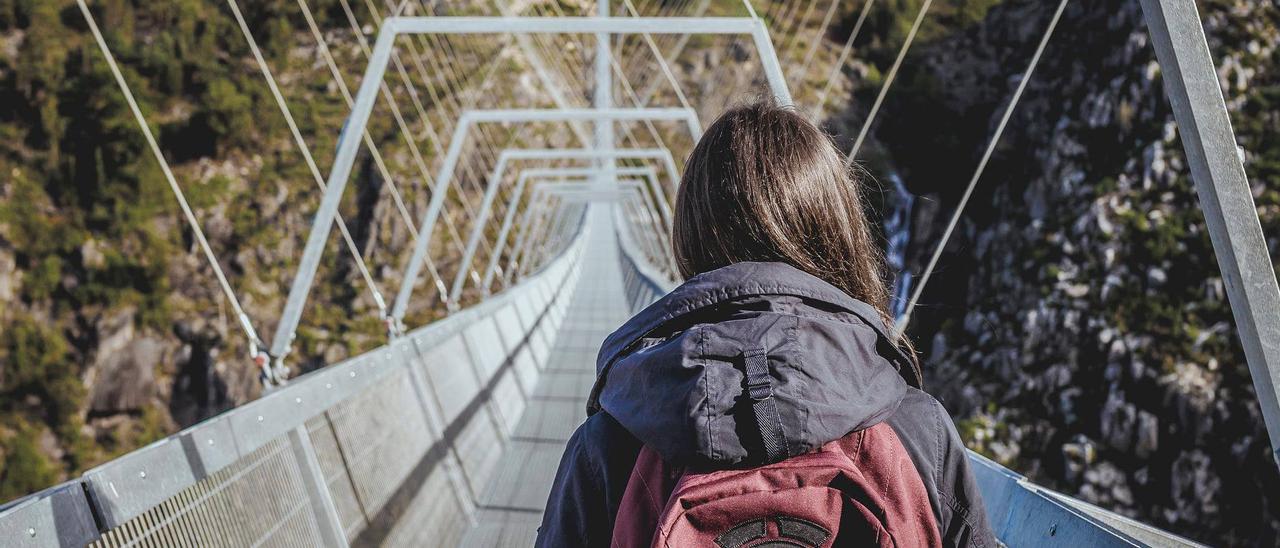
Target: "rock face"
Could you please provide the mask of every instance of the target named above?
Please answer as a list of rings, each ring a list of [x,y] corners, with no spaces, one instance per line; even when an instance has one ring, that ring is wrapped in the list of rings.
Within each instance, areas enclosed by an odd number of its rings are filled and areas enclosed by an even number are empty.
[[[156,384],[155,371],[165,360],[166,343],[153,337],[135,335],[133,313],[117,314],[106,321],[99,322],[98,333],[105,336],[96,349],[97,354],[90,370],[92,381],[86,384],[90,388],[89,415],[103,415],[139,411],[156,396]]]
[[[915,314],[911,333],[930,350],[925,357],[929,389],[938,394],[976,448],[1044,484],[1161,527],[1216,544],[1271,545],[1280,542],[1280,481],[1220,279],[1138,2],[1072,1]],[[945,204],[938,215],[915,212],[910,270],[921,270],[1057,2],[1009,0],[992,9],[981,23],[921,47],[881,116],[894,122],[877,131],[878,142],[911,189]],[[1273,258],[1280,233],[1280,144],[1274,137],[1280,114],[1280,9],[1273,1],[1202,1],[1202,11]],[[947,138],[914,134],[923,117],[949,133]]]

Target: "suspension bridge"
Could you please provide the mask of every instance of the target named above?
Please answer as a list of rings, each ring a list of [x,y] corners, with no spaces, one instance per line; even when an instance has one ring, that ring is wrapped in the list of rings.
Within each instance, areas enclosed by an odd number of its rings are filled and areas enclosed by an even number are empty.
[[[561,3],[487,6],[453,10],[409,1],[365,6],[377,20],[360,23],[347,0],[341,2],[366,69],[351,90],[306,0],[298,0],[299,13],[316,42],[317,59],[350,109],[327,174],[322,169],[236,0],[227,2],[321,197],[272,338],[264,339],[240,299],[136,101],[89,2],[78,0],[80,12],[183,212],[183,216],[234,315],[266,389],[260,398],[0,508],[0,542],[7,546],[166,546],[531,545],[563,446],[582,419],[598,346],[609,331],[677,284],[670,248],[671,208],[682,162],[706,121],[734,100],[759,90],[820,120],[830,108],[874,0],[846,13],[843,2],[772,2],[761,14],[747,1],[740,17],[712,13],[710,1],[594,3],[594,11],[569,14]],[[1144,10],[1272,441],[1280,445],[1280,296],[1194,1],[1143,0]],[[1190,546],[1190,541],[1045,488],[976,454],[971,458],[996,534],[1009,546]],[[290,353],[334,225],[388,337],[379,348],[305,374],[291,376]],[[411,254],[396,277],[371,268],[339,212],[359,156],[371,159],[410,238]],[[903,329],[1070,0],[1061,0],[1038,37],[980,161],[898,324]],[[491,82],[507,55],[518,55],[546,105],[493,104]],[[924,0],[847,156],[853,163],[933,2]],[[706,70],[701,88],[690,90],[672,61],[694,41],[709,39],[731,53]],[[403,140],[411,175],[394,174],[369,127],[372,118],[389,115]],[[856,22],[846,43],[833,45],[822,39],[838,14]],[[413,179],[430,194],[425,208],[415,208],[398,187]],[[422,325],[406,326],[411,310],[441,306],[446,316]]]

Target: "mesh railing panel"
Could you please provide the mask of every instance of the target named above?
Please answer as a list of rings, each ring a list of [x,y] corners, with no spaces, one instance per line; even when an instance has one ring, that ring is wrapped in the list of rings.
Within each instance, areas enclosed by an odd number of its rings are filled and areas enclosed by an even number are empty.
[[[159,505],[107,532],[91,547],[205,546],[211,547],[256,546],[314,546],[321,541],[302,483],[298,465],[287,439],[279,439],[267,444],[227,467],[194,484]]]
[[[498,433],[508,428],[501,426],[500,418],[492,416],[485,409],[480,409],[479,413],[485,416],[477,416],[462,428],[456,441],[456,446],[463,469],[471,484],[477,486],[486,484],[490,478],[493,467],[501,453],[501,448],[505,445],[505,441]]]
[[[0,511],[2,530],[22,533],[14,545],[85,545],[97,547],[158,546],[310,546],[340,544],[410,546],[457,544],[473,522],[479,488],[488,482],[503,451],[510,445],[509,433],[527,405],[541,365],[563,312],[563,288],[572,283],[580,246],[531,277],[520,289],[413,332],[384,347],[301,378],[257,400],[90,471],[83,478]],[[98,536],[93,514],[109,528]]]
[[[450,423],[462,413],[467,405],[480,390],[480,381],[467,357],[467,348],[462,336],[458,334],[424,351],[423,362],[428,383],[436,397],[445,422]]]
[[[348,539],[354,538],[368,524],[368,517],[356,495],[352,481],[346,465],[346,460],[339,445],[328,413],[313,418],[307,422],[307,430],[316,453],[325,482],[332,498],[344,531]]]
[[[407,369],[401,369],[354,398],[335,407],[328,413],[338,444],[343,449],[349,474],[359,501],[368,515],[377,514],[409,473],[423,457],[433,441],[420,404],[415,394]]]

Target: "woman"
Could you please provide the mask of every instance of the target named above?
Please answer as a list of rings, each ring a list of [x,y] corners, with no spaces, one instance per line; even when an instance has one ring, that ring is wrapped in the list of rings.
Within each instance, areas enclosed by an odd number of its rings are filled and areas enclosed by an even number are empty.
[[[631,319],[604,342],[598,360],[598,379],[588,404],[590,416],[568,442],[539,532],[538,546],[648,545],[650,539],[674,546],[692,543],[672,539],[713,538],[720,546],[745,546],[773,536],[793,545],[849,544],[855,529],[873,531],[869,539],[881,545],[995,546],[956,426],[938,402],[920,389],[920,370],[905,341],[890,339],[884,264],[870,231],[858,188],[829,137],[794,112],[767,102],[729,110],[709,128],[690,156],[675,205],[673,250],[685,283]],[[812,511],[811,504],[796,504],[812,479],[779,479],[775,469],[817,455],[838,456],[822,465],[839,468],[849,480],[823,488],[839,490],[834,514],[846,516],[824,525],[822,512],[805,519],[783,514]],[[705,537],[680,536],[680,527],[706,527],[706,519],[678,515],[719,496],[690,492],[718,481],[724,494],[756,489],[764,496],[785,492],[788,498],[761,498],[717,513],[763,516],[729,524]],[[795,483],[782,492],[776,481]],[[770,505],[792,508],[778,514]]]

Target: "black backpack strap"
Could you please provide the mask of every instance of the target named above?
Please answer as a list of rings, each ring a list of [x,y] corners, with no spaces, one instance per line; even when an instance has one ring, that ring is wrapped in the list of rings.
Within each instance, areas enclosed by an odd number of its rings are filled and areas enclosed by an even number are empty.
[[[746,376],[748,397],[750,397],[752,410],[761,436],[768,463],[781,461],[791,456],[782,427],[780,416],[773,395],[773,379],[769,372],[767,355],[763,349],[756,348],[744,352],[744,368]]]

